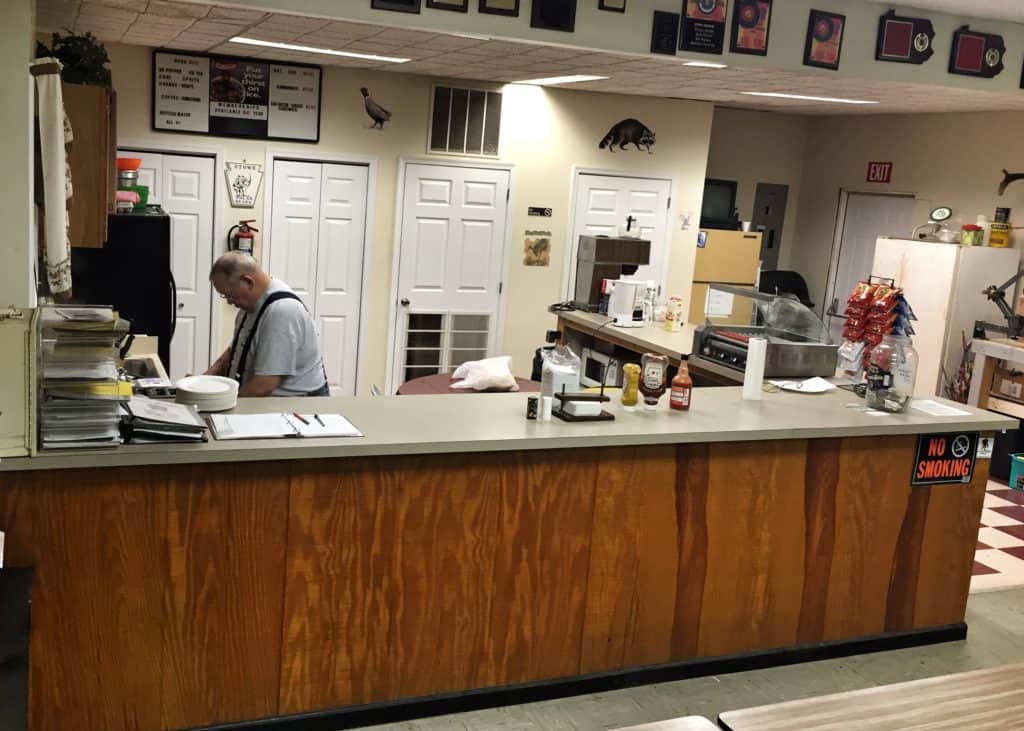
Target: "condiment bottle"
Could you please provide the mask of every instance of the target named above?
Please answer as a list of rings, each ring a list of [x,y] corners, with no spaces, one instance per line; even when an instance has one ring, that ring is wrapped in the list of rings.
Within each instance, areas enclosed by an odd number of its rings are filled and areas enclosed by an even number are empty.
[[[690,407],[693,384],[693,381],[688,372],[688,367],[686,363],[682,363],[671,383],[670,398],[669,404],[672,409],[680,411],[687,411]]]
[[[640,393],[644,396],[644,408],[648,410],[655,410],[659,400],[666,389],[666,379],[668,363],[668,356],[646,352],[641,359],[641,378],[639,388]]]
[[[634,363],[628,363],[623,365],[622,369],[623,373],[623,384],[620,397],[621,403],[627,410],[632,410],[638,403],[639,386],[641,369],[640,366]]]

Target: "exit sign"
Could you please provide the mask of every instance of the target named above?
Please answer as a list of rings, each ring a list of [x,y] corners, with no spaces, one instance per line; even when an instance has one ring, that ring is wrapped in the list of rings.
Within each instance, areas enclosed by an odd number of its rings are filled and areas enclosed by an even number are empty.
[[[866,181],[870,183],[890,183],[891,179],[893,164],[890,162],[869,162]]]

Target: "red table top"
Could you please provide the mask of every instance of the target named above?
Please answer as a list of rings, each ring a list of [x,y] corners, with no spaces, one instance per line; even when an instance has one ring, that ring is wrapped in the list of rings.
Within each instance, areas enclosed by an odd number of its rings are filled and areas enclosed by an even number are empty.
[[[452,394],[481,393],[472,389],[457,389],[451,388],[452,379],[450,374],[444,373],[424,376],[408,381],[400,385],[397,391],[397,395],[419,395],[448,393]],[[541,383],[525,379],[515,378],[520,392],[528,393],[541,391]]]

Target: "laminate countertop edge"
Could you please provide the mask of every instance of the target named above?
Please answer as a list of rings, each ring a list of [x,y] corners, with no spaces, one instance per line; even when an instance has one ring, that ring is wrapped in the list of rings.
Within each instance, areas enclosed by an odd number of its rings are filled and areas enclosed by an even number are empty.
[[[427,454],[449,454],[554,449],[587,449],[629,446],[743,442],[856,437],[899,436],[960,431],[999,431],[1018,427],[1016,419],[947,402],[969,415],[936,417],[913,411],[897,415],[869,415],[862,410],[863,401],[845,391],[817,395],[766,393],[762,401],[742,401],[740,388],[696,389],[691,412],[670,412],[665,396],[656,412],[625,412],[615,400],[605,407],[616,415],[616,421],[581,423],[526,421],[526,394],[497,394],[424,396],[243,399],[233,413],[272,411],[311,413],[342,413],[364,433],[364,437],[235,441],[210,441],[203,444],[126,445],[116,449],[47,452],[34,457],[15,457],[0,459],[0,472],[81,468],[360,457]]]

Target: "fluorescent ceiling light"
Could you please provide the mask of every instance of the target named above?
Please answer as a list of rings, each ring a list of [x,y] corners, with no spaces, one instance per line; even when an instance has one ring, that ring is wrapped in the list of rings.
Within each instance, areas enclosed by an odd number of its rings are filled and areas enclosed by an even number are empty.
[[[862,100],[857,100],[838,98],[810,96],[786,93],[762,92],[748,92],[739,92],[746,95],[787,99],[803,101],[810,101],[843,104],[853,104],[857,105],[868,104],[878,104],[878,101]]]
[[[514,82],[520,84],[547,85],[551,85],[592,81],[606,79],[610,77],[595,75],[567,75],[565,76],[559,76],[533,79]]]
[[[683,64],[684,66],[717,69],[723,69],[729,67],[725,64],[703,61],[688,61]]]
[[[412,60],[407,58],[392,57],[322,48],[285,43],[273,42],[237,36],[230,39],[230,42],[249,45],[294,51],[312,53],[358,59],[389,63],[404,63]]]

